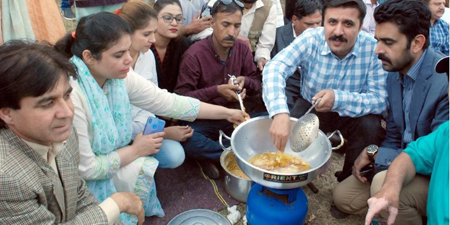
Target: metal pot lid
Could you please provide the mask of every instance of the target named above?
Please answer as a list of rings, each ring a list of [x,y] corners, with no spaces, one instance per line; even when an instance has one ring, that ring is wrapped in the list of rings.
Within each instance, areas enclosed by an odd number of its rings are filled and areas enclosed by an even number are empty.
[[[231,225],[231,224],[225,217],[218,213],[214,211],[206,209],[194,209],[179,214],[172,219],[168,224],[169,225]]]

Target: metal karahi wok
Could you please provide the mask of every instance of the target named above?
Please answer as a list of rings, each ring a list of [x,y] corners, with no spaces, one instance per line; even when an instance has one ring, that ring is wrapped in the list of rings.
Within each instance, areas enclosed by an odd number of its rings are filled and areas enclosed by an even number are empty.
[[[269,131],[272,120],[268,116],[253,118],[239,125],[233,132],[230,138],[221,132],[219,140],[224,150],[233,151],[236,157],[237,163],[244,173],[253,181],[266,187],[278,189],[289,189],[301,187],[307,184],[316,178],[321,171],[322,166],[326,164],[330,157],[332,152],[331,144],[327,136],[321,131],[319,131],[318,137],[312,142],[310,146],[303,151],[299,152],[291,151],[289,140],[286,146],[285,153],[300,157],[307,161],[311,166],[310,170],[294,173],[279,173],[266,170],[256,167],[247,161],[256,154],[267,152],[278,152],[272,141]],[[227,148],[222,145],[222,140],[223,136],[230,140],[231,146]],[[290,118],[291,122],[291,130],[297,122],[297,118]],[[337,131],[340,137],[340,132]]]

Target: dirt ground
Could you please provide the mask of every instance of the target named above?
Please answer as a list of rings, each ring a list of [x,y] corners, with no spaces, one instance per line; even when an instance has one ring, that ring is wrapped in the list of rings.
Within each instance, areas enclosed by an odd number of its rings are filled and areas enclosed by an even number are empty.
[[[337,185],[337,182],[334,173],[342,168],[342,165],[344,158],[341,154],[333,153],[331,157],[332,162],[326,173],[321,175],[316,180],[312,181],[319,190],[318,194],[314,194],[308,187],[303,188],[308,198],[308,220],[307,224],[314,225],[336,225],[340,224],[353,225],[359,225],[364,223],[364,215],[352,215],[344,219],[337,219],[331,216],[329,212],[329,208],[331,204],[331,197],[333,188]],[[68,21],[63,19],[67,31],[70,32],[76,29],[76,21]],[[243,216],[245,213],[245,204],[241,204],[237,207]],[[226,209],[220,211],[221,214],[226,215],[228,214]],[[286,0],[280,0],[282,5],[284,11],[284,5]],[[240,225],[244,224],[242,220],[235,224]],[[59,7],[61,0],[55,0]]]

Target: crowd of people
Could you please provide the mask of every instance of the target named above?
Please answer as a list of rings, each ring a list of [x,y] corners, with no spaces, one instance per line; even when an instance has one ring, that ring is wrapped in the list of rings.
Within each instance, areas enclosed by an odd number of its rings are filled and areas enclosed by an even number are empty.
[[[366,214],[366,224],[376,224],[380,221],[394,224],[449,224],[449,85],[449,24],[442,19],[448,0],[288,0],[283,14],[279,0],[126,0],[94,1],[74,0],[61,2],[61,15],[66,19],[78,21],[75,31],[61,34],[61,17],[54,2],[45,11],[38,2],[6,0],[1,3],[0,64],[0,189],[0,224],[64,223],[83,224],[143,224],[145,217],[166,215],[157,194],[154,177],[157,168],[177,168],[188,158],[197,160],[208,177],[215,179],[222,177],[218,163],[223,150],[219,142],[219,129],[230,135],[235,127],[250,117],[267,115],[274,120],[269,130],[275,149],[284,151],[290,135],[290,117],[300,117],[316,102],[313,112],[319,117],[319,128],[326,133],[339,129],[345,138],[345,144],[337,154],[345,154],[342,170],[335,172],[338,183],[331,196],[330,216],[344,218],[351,214]],[[148,118],[164,120],[166,125],[162,132],[143,135]],[[13,22],[12,15],[21,16],[20,23]],[[245,111],[240,110],[239,98],[244,101]],[[56,17],[55,30],[48,22]]]

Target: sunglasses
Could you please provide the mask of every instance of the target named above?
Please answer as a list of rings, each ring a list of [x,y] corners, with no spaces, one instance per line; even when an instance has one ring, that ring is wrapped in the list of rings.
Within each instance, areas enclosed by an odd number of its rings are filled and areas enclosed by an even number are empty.
[[[180,24],[184,23],[185,19],[186,18],[184,18],[180,15],[181,16],[176,16],[176,17],[168,15],[164,15],[159,17],[160,18],[162,18],[164,22],[169,23],[173,23],[171,22],[175,19],[178,24]]]
[[[244,6],[244,5],[241,1],[237,0],[219,0],[218,2],[217,0],[213,7],[214,8],[221,3],[225,5],[229,5],[233,2],[236,3],[239,7],[243,8]]]

